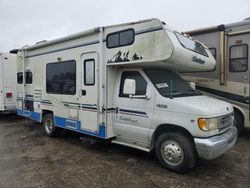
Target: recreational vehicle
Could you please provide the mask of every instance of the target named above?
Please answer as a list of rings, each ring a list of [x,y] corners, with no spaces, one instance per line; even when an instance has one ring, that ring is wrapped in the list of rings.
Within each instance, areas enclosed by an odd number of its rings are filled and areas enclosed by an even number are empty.
[[[197,83],[197,88],[205,93],[229,102],[233,104],[235,117],[235,123],[240,134],[244,127],[250,127],[250,119],[249,104],[250,94],[249,87],[250,77],[249,65],[250,61],[249,56],[250,34],[250,19],[246,19],[235,23],[199,29],[186,32],[190,35],[208,46],[210,50],[213,54],[217,62],[215,69],[208,72],[192,72],[182,74],[186,79]]]
[[[16,110],[16,93],[17,81],[16,72],[17,68],[16,63],[16,56],[15,54],[5,53],[0,52],[0,112],[15,112]]]
[[[17,114],[43,123],[47,135],[53,137],[59,134],[62,129],[66,129],[104,139],[108,139],[113,143],[119,144],[148,152],[154,150],[158,159],[162,166],[176,172],[184,172],[194,167],[197,156],[207,159],[216,158],[233,147],[237,138],[237,131],[233,124],[234,119],[233,108],[229,103],[205,96],[195,90],[176,73],[180,71],[189,71],[212,70],[215,65],[214,57],[206,47],[197,41],[192,40],[172,29],[163,22],[157,19],[150,19],[142,21],[96,28],[62,38],[40,43],[20,50],[18,54],[18,101]],[[26,75],[26,80],[22,80],[22,75]]]

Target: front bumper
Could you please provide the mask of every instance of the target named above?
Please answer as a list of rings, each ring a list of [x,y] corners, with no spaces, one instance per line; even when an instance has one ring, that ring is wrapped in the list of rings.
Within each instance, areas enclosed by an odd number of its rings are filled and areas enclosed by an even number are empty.
[[[216,158],[232,148],[235,144],[237,139],[237,131],[236,127],[232,126],[231,128],[222,134],[208,138],[202,139],[204,138],[196,138],[194,139],[196,150],[198,154],[199,157],[204,159],[208,159],[208,160]]]

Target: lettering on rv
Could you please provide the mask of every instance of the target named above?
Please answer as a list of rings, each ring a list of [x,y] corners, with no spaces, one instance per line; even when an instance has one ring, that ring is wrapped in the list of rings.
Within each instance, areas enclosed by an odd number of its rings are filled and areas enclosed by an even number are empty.
[[[205,64],[205,61],[200,58],[198,58],[195,56],[193,56],[192,61],[199,64]]]
[[[138,121],[134,119],[129,118],[131,117],[127,118],[129,117],[120,116],[120,120],[122,121],[126,121],[132,123],[137,123]]]
[[[130,52],[129,51],[125,52],[123,52],[119,50],[107,63],[123,62],[128,62],[134,60],[132,61],[138,60],[143,58],[141,57],[139,57],[135,52],[134,54],[131,58],[130,60],[129,55]]]

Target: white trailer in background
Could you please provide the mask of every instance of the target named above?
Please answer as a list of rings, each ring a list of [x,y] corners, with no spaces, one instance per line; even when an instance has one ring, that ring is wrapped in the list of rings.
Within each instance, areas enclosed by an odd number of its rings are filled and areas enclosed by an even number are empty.
[[[136,22],[96,28],[73,35],[23,48],[18,54],[18,74],[21,78],[25,73],[26,79],[18,85],[18,101],[17,114],[43,123],[46,133],[50,136],[56,136],[62,128],[109,140],[114,143],[131,147],[148,152],[155,150],[158,159],[163,167],[178,172],[184,172],[194,167],[197,155],[202,158],[209,159],[216,158],[233,147],[236,141],[237,135],[236,129],[233,125],[233,107],[228,103],[202,95],[194,90],[190,85],[178,76],[175,72],[192,70],[196,71],[214,69],[215,61],[209,50],[199,42],[190,39],[177,32],[157,19],[150,19]]]
[[[5,53],[0,52],[0,112],[8,112],[10,111],[15,112],[16,110],[16,97],[17,79],[16,73],[17,71],[16,60],[16,56],[15,54]]]
[[[197,89],[209,95],[231,103],[234,107],[235,121],[239,134],[243,129],[245,127],[250,127],[250,113],[249,109],[250,101],[250,89],[249,91],[250,75],[249,67],[250,61],[250,19],[246,19],[242,21],[229,24],[199,29],[186,32],[191,36],[207,45],[216,59],[217,63],[215,69],[207,72],[191,72],[182,74],[186,79],[197,83]]]

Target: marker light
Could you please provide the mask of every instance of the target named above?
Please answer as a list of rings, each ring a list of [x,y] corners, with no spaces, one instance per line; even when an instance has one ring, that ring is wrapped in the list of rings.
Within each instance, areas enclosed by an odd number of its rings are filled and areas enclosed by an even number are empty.
[[[10,92],[6,93],[6,98],[12,98],[12,94],[13,93]]]

